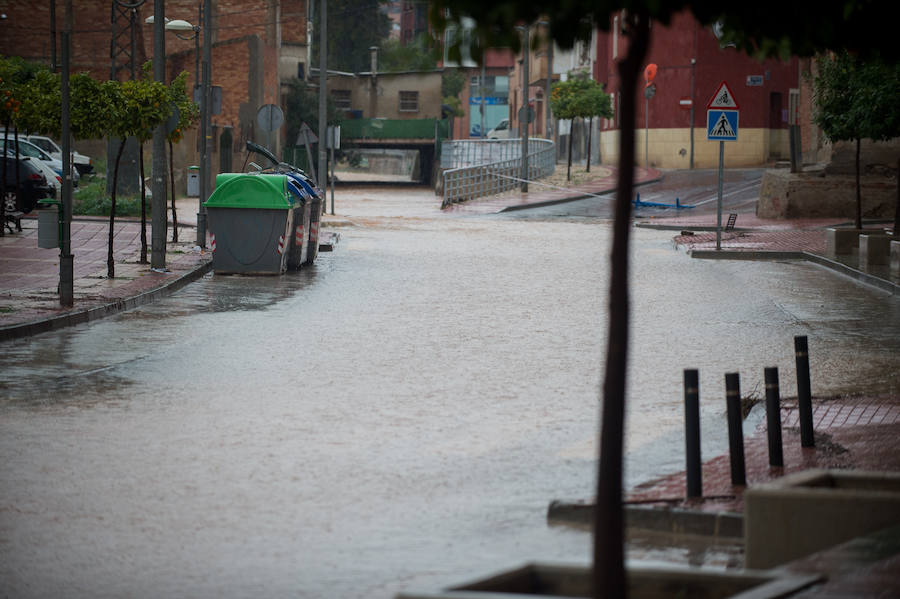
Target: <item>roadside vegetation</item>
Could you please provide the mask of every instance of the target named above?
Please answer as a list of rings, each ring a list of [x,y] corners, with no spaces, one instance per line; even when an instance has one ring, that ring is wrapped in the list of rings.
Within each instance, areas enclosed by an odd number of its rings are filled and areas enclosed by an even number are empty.
[[[72,213],[77,216],[96,216],[109,217],[112,205],[112,199],[106,189],[106,161],[102,159],[94,159],[94,172],[82,176],[79,186],[74,189]],[[132,217],[139,217],[141,213],[141,201],[139,195],[118,197],[116,211],[119,216]]]

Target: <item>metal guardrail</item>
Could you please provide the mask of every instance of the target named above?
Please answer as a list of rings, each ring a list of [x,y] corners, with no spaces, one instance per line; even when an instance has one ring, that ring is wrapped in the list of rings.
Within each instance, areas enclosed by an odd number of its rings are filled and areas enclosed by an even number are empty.
[[[442,208],[456,202],[500,193],[521,185],[521,139],[493,139],[489,140],[447,140],[443,142],[441,156],[442,180]],[[528,142],[527,172],[526,180],[534,180],[552,174],[555,168],[556,152],[553,141],[529,137]]]

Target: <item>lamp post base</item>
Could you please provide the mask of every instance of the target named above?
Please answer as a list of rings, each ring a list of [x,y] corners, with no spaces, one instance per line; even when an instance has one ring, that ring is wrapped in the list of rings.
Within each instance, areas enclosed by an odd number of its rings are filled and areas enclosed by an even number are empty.
[[[206,213],[202,212],[197,212],[197,245],[202,248],[206,248],[206,221],[207,217]]]

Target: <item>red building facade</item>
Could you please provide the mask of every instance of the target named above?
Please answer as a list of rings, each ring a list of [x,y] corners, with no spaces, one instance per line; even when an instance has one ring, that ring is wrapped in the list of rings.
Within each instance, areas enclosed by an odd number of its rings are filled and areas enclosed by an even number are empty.
[[[652,97],[646,98],[643,93],[637,107],[637,163],[663,168],[690,168],[692,153],[694,168],[710,168],[718,165],[718,141],[707,141],[707,105],[722,83],[727,82],[739,107],[739,127],[737,141],[725,142],[725,162],[727,166],[756,166],[789,157],[788,111],[790,92],[799,93],[799,64],[797,59],[757,61],[741,51],[721,45],[710,28],[702,26],[686,11],[675,16],[667,27],[653,22],[651,43],[645,63],[656,65]],[[610,32],[598,32],[593,76],[613,95],[613,106],[618,107],[618,75],[614,64],[627,50],[627,39],[616,30],[620,25],[621,15],[613,15]],[[618,121],[614,118],[601,122],[604,161],[614,160],[617,155]]]

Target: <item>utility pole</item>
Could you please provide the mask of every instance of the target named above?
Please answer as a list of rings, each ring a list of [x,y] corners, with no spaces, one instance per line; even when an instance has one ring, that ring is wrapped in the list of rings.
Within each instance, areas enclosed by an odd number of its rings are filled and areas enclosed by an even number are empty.
[[[151,269],[164,270],[166,265],[166,247],[167,219],[165,202],[166,196],[166,179],[165,124],[161,123],[154,129],[152,143],[153,147],[152,158],[152,188],[151,208],[152,218],[151,241]],[[153,68],[155,81],[165,84],[166,61],[165,54],[165,0],[154,0]]]
[[[211,18],[212,4],[211,0],[205,0],[202,5],[203,11],[202,27],[203,33],[203,52],[201,86],[201,137],[200,194],[197,218],[197,244],[202,248],[206,248],[206,221],[207,215],[204,203],[208,198],[210,190],[210,166],[209,162],[211,142],[209,132],[210,110],[210,64],[212,23]]]
[[[547,75],[545,97],[545,133],[548,140],[551,140],[551,113],[550,102],[552,82],[552,75],[553,47],[554,43],[548,33],[547,40]]]
[[[485,78],[486,66],[485,68],[486,55],[482,55],[482,59],[481,70],[479,82],[480,110],[480,124],[481,138],[485,139],[487,133],[485,129],[486,124],[485,121],[485,92],[486,94]]]
[[[60,306],[71,308],[74,304],[74,257],[71,253],[72,191],[72,175],[70,105],[70,91],[69,86],[71,42],[73,11],[72,0],[68,0],[66,6],[64,30],[62,34],[61,110],[61,131],[63,175],[61,204],[60,267],[59,290]]]
[[[321,181],[317,181],[317,186],[325,192],[328,177],[327,170],[327,105],[326,100],[327,88],[327,0],[320,0],[320,34],[319,57],[319,102],[318,111],[319,115],[318,148],[318,174]]]
[[[528,105],[529,101],[528,96],[529,62],[529,25],[523,26],[523,57],[522,80],[522,106],[519,112],[520,138],[522,151],[521,164],[521,193],[528,193]]]

